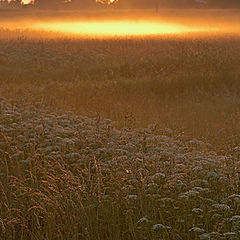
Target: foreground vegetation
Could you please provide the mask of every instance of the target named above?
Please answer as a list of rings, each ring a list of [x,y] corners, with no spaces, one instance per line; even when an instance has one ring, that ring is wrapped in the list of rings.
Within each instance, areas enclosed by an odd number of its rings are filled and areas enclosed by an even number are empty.
[[[240,202],[239,187],[239,148],[232,149],[231,155],[227,157],[218,155],[206,143],[183,136],[177,136],[169,129],[160,129],[153,125],[147,128],[131,130],[124,128],[118,131],[111,120],[103,120],[77,116],[70,112],[55,113],[48,109],[41,107],[41,103],[36,103],[35,106],[12,103],[2,98],[0,104],[0,201],[1,214],[0,219],[0,239],[16,239],[113,239],[185,239],[240,239],[240,225],[239,206]]]

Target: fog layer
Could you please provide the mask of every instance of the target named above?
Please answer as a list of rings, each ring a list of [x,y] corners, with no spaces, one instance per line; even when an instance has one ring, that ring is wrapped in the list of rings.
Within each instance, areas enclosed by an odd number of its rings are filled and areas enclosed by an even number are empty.
[[[12,11],[2,11],[0,17],[0,29],[16,30],[37,32],[38,31],[52,36],[53,33],[75,36],[107,37],[120,36],[141,36],[152,35],[175,34],[206,33],[229,33],[240,34],[240,10],[198,10],[194,9],[182,10],[165,9],[161,10],[157,13],[153,10],[122,10],[100,11],[42,11],[38,10]]]

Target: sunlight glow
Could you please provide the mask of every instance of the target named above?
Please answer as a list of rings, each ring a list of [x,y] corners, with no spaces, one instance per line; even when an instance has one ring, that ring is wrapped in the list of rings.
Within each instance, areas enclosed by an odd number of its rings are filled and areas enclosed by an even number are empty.
[[[113,4],[119,1],[117,0],[97,0],[95,1],[103,4],[110,4],[108,5]]]
[[[32,0],[22,0],[21,3],[21,4],[25,5],[35,2]]]
[[[148,21],[83,21],[79,22],[58,22],[38,23],[31,26],[32,29],[39,30],[58,32],[70,34],[75,34],[89,36],[136,36],[151,35],[172,34],[176,34],[196,32],[203,32],[215,30],[213,29],[197,27],[191,27],[179,24]]]

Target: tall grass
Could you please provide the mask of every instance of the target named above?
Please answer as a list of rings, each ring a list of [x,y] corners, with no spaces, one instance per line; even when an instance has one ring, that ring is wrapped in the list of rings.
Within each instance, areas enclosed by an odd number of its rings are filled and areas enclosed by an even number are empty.
[[[140,239],[182,239],[186,240],[197,239],[230,239],[238,240],[240,235],[239,212],[239,148],[232,149],[228,156],[219,156],[214,151],[209,152],[209,146],[201,141],[193,140],[185,136],[174,135],[169,129],[163,131],[155,126],[150,126],[144,129],[137,129],[130,131],[127,127],[118,131],[110,120],[89,119],[85,117],[75,116],[71,112],[59,114],[48,109],[30,104],[21,104],[0,99],[0,211],[0,238],[4,240],[31,239],[37,240],[82,239],[109,239],[113,240]]]
[[[23,37],[16,39],[0,41],[1,56],[0,77],[1,85],[0,94],[5,97],[30,102],[42,101],[49,106],[72,111],[90,116],[95,116],[97,112],[103,118],[110,118],[118,122],[119,126],[138,127],[144,127],[151,123],[155,123],[162,127],[168,127],[179,133],[184,132],[197,138],[202,138],[220,149],[236,145],[239,134],[239,45],[239,37],[230,36],[200,37],[196,38],[175,38],[167,37],[148,39],[83,40],[79,39],[32,40]]]

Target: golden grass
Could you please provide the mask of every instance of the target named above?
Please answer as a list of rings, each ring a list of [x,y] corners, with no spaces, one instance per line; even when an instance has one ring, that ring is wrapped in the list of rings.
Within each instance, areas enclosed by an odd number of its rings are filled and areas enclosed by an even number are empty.
[[[220,149],[236,145],[239,131],[239,52],[239,37],[230,35],[224,37],[214,36],[194,38],[179,38],[163,37],[148,39],[126,39],[90,40],[72,39],[32,40],[24,37],[0,41],[1,57],[0,77],[1,85],[0,94],[5,97],[30,102],[42,101],[46,104],[55,108],[71,110],[77,113],[95,116],[97,112],[103,118],[110,118],[118,122],[119,126],[144,127],[151,123],[155,123],[162,127],[168,127],[179,133],[184,132],[189,135],[204,139]]]

